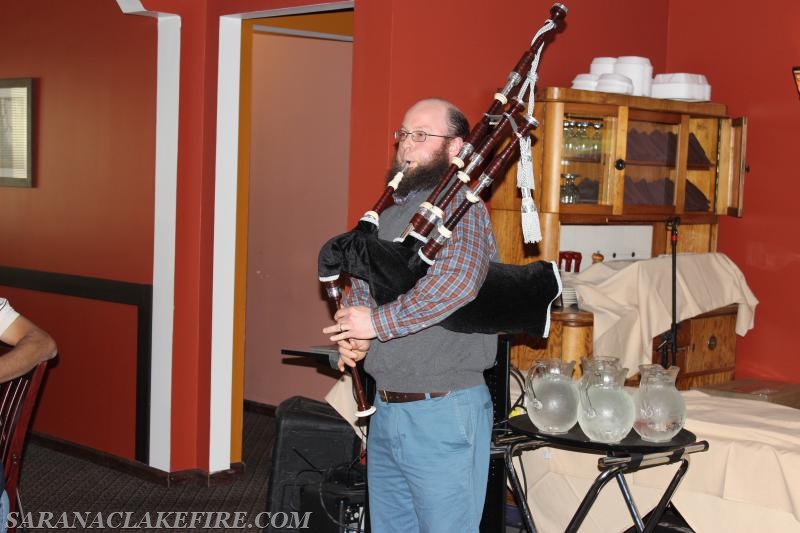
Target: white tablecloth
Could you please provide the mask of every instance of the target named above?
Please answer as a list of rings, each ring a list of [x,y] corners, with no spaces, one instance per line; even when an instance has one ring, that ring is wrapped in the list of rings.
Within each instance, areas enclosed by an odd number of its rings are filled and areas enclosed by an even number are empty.
[[[697,391],[682,392],[687,404],[687,420],[684,427],[711,445],[708,451],[690,455],[690,466],[672,501],[693,529],[699,533],[779,533],[800,532],[800,410],[761,401],[710,396]],[[528,498],[537,528],[543,533],[563,531],[596,476],[598,455],[543,448],[521,454],[528,487]],[[617,484],[612,480],[605,486],[581,528],[581,532],[606,533],[625,530],[633,525]],[[674,464],[652,468],[625,475],[642,516],[655,506],[678,466]]]
[[[650,363],[652,356],[652,339],[670,328],[672,315],[671,294],[671,256],[662,256],[640,261],[615,261],[595,264],[579,274],[563,273],[564,286],[575,288],[580,309],[594,313],[593,340],[593,354],[619,357],[630,376],[638,372],[638,365]],[[681,321],[732,304],[738,304],[736,334],[743,335],[754,326],[754,314],[758,301],[749,288],[741,271],[728,257],[720,253],[687,253],[677,255],[677,320]]]

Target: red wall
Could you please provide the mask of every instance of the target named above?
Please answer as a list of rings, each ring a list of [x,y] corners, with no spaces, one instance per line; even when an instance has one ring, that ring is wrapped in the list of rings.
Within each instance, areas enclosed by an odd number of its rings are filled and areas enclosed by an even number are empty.
[[[36,124],[35,189],[0,188],[0,226],[3,238],[2,265],[145,283],[151,282],[152,254],[155,81],[156,28],[148,19],[122,16],[115,2],[92,0],[82,3],[84,10],[63,2],[2,0],[0,7],[5,26],[0,34],[0,77],[37,77],[38,106]]]
[[[800,292],[800,239],[796,235],[799,221],[797,199],[800,195],[796,156],[800,142],[800,101],[790,68],[800,63],[800,43],[797,26],[800,19],[800,3],[790,0],[771,1],[768,12],[749,1],[705,2],[670,0],[667,66],[673,72],[705,73],[712,87],[712,100],[727,103],[731,116],[748,116],[747,163],[751,167],[745,182],[744,215],[741,219],[724,218],[720,225],[718,248],[738,264],[760,303],[756,311],[754,330],[738,339],[736,377],[760,377],[800,383],[800,362],[795,349],[799,314],[794,299]]]
[[[28,189],[0,187],[0,265],[150,284],[152,261],[156,26],[151,19],[123,16],[115,2],[92,0],[76,3],[39,0],[1,1],[0,13],[4,22],[0,37],[0,77],[36,77],[35,188]],[[53,334],[59,345],[59,362],[48,374],[34,429],[132,459],[135,407],[136,309],[130,306],[0,287],[16,307]]]

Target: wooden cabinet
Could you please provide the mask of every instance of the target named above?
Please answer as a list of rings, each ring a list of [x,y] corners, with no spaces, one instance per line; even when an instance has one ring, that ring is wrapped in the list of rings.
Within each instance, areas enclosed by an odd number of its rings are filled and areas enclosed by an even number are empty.
[[[688,102],[559,88],[546,88],[537,92],[536,117],[541,126],[534,132],[533,158],[536,191],[534,195],[542,226],[543,240],[536,245],[523,245],[520,227],[520,196],[516,189],[515,168],[495,186],[491,199],[493,221],[498,234],[503,262],[519,263],[538,259],[557,260],[561,224],[648,224],[653,226],[652,256],[669,253],[669,245],[665,225],[668,218],[679,217],[682,224],[678,252],[707,252],[716,250],[717,223],[720,215],[741,216],[746,130],[746,120],[729,118],[724,104]]]
[[[716,252],[719,216],[741,216],[746,132],[746,120],[729,118],[725,104],[688,102],[559,88],[538,89],[535,114],[539,123],[532,150],[535,184],[534,196],[542,228],[542,242],[535,244],[523,244],[520,222],[520,195],[516,187],[516,168],[511,168],[505,178],[496,183],[491,198],[492,218],[503,262],[519,264],[541,259],[557,261],[560,248],[560,233],[563,225],[652,225],[651,256],[671,253],[667,223],[674,216],[681,220],[677,252]],[[684,326],[682,375],[691,376],[691,385],[715,383],[732,378],[735,337],[729,315],[697,319]],[[554,311],[550,340],[520,339],[512,349],[512,363],[526,369],[535,358],[557,356],[577,360],[591,352],[591,313]],[[714,335],[719,348],[711,348],[701,340],[708,329],[721,332]],[[720,361],[710,362],[724,351],[725,355]]]

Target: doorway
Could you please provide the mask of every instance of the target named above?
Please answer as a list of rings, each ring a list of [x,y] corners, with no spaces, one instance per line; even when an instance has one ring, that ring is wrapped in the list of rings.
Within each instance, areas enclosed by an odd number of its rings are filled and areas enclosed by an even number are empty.
[[[289,234],[285,231],[292,222],[303,224],[308,220],[327,226],[326,239],[344,230],[347,188],[347,168],[335,172],[330,164],[321,176],[317,170],[281,169],[287,175],[278,177],[272,170],[272,186],[279,178],[289,185],[306,184],[301,193],[305,200],[290,197],[282,189],[267,202],[250,201],[251,158],[262,153],[262,147],[274,147],[281,138],[291,140],[295,146],[307,146],[301,158],[272,155],[266,159],[268,166],[277,161],[323,160],[314,155],[329,145],[328,137],[334,129],[338,140],[348,141],[335,152],[348,154],[350,99],[340,96],[336,104],[326,103],[320,94],[341,94],[326,85],[338,80],[350,84],[352,65],[352,50],[345,54],[351,61],[325,77],[306,81],[305,86],[315,89],[314,97],[306,100],[291,97],[280,103],[279,110],[302,112],[314,111],[312,120],[294,115],[289,119],[266,121],[275,128],[264,139],[252,140],[253,120],[263,118],[252,111],[261,96],[253,92],[253,42],[260,39],[256,25],[283,27],[281,31],[262,32],[303,41],[336,42],[352,48],[353,0],[225,16],[220,18],[220,49],[215,200],[211,380],[209,469],[215,472],[241,460],[242,423],[245,381],[245,347],[248,300],[272,300],[271,305],[284,304],[281,311],[269,310],[281,318],[286,314],[306,322],[304,343],[311,344],[307,334],[322,330],[315,320],[331,320],[321,294],[316,292],[305,307],[287,312],[282,295],[269,295],[269,289],[247,291],[249,242],[263,243],[266,239],[250,238],[250,206],[257,211],[274,211],[284,205],[293,207],[288,220],[276,219],[252,224],[252,229],[260,231],[261,224],[279,225],[270,229],[278,239]],[[271,346],[252,344],[247,376],[260,376],[266,383],[248,384],[248,399],[275,405],[291,383],[300,383],[301,387],[291,389],[292,393],[319,396],[333,381],[309,369],[282,365],[279,348],[294,339],[281,336],[286,326],[272,326]],[[271,277],[277,264],[288,264],[285,257],[294,254],[294,244],[278,243],[274,237],[268,252],[261,254],[254,248],[253,254],[267,261],[265,268],[253,268]],[[319,291],[315,269],[314,275],[307,280],[292,270],[292,278],[279,286],[281,290],[293,287]],[[289,73],[271,77],[289,83],[301,70],[304,76],[313,74],[315,69],[305,69],[302,61],[295,61]],[[340,111],[347,121],[334,126],[325,120],[330,108]],[[328,30],[323,24],[333,19],[350,21],[342,29]],[[251,319],[253,329],[270,328],[266,319]],[[313,243],[314,237],[301,231],[294,241]],[[327,186],[334,188],[324,203],[316,195]],[[302,132],[284,132],[280,129],[305,122]],[[312,258],[302,260],[304,265],[315,265],[319,242]],[[334,39],[323,39],[325,33],[339,35]],[[339,193],[345,200],[329,201]]]
[[[248,239],[246,309],[244,398],[273,406],[289,396],[300,395],[319,398],[335,383],[330,377],[307,366],[284,364],[280,355],[281,348],[300,348],[327,342],[320,329],[332,321],[328,304],[321,296],[316,269],[317,254],[324,241],[346,230],[352,62],[352,10],[253,20],[252,53]]]

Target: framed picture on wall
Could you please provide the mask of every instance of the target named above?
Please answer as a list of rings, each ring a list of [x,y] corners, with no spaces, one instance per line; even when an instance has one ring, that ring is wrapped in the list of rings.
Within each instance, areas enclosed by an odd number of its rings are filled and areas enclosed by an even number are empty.
[[[33,99],[33,78],[17,78],[15,79],[0,79],[0,186],[32,187],[33,183],[32,157]]]

